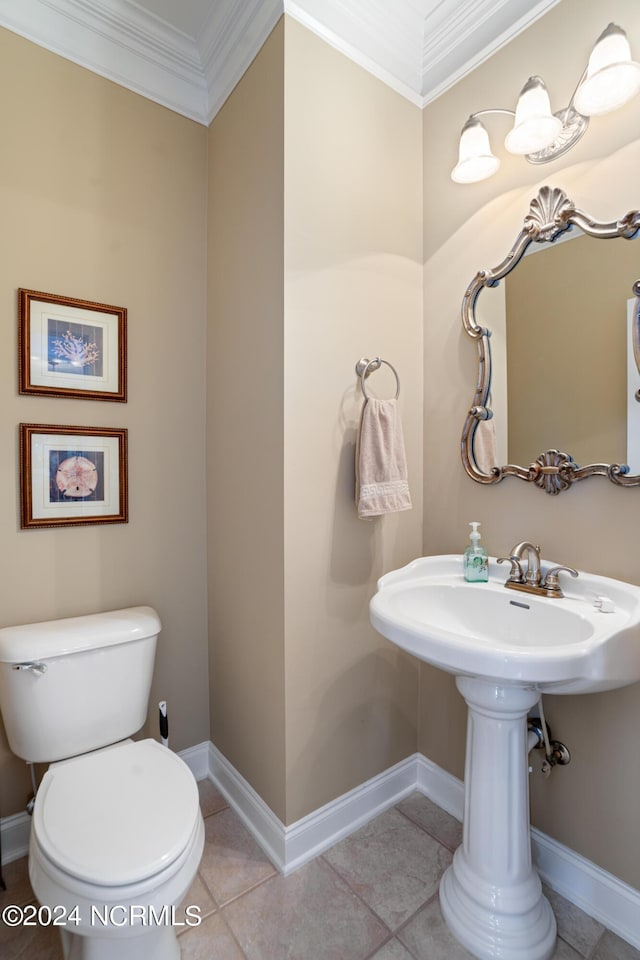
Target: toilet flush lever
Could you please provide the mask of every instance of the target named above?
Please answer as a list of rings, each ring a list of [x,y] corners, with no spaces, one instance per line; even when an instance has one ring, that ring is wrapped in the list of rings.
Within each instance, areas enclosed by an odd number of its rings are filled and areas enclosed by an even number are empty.
[[[14,670],[22,670],[33,671],[39,674],[44,674],[47,669],[46,663],[40,662],[25,662],[12,665]]]

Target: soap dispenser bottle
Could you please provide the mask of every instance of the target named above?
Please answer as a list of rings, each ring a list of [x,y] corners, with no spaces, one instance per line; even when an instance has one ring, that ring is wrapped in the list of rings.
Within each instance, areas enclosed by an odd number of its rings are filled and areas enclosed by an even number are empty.
[[[471,544],[465,549],[463,558],[464,576],[465,580],[472,582],[487,582],[489,577],[488,553],[480,543],[481,536],[478,530],[480,523],[475,521],[470,523],[472,530],[470,536]]]

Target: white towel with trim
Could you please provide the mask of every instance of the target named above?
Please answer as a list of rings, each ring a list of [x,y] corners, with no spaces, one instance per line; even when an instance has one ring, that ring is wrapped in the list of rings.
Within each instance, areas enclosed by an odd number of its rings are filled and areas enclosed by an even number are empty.
[[[364,403],[356,445],[356,501],[359,518],[367,518],[410,509],[412,505],[409,488],[404,441],[398,405],[395,399],[382,400],[370,398]]]

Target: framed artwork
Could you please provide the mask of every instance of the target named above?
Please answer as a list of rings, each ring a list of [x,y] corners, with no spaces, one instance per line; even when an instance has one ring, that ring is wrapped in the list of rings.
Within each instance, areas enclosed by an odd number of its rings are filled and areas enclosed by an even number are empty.
[[[127,430],[123,428],[98,428],[54,425],[20,424],[21,528],[51,527],[86,524],[128,522]]]
[[[126,338],[127,312],[126,308],[97,303],[20,288],[18,292],[18,383],[20,394],[127,402],[127,351]]]

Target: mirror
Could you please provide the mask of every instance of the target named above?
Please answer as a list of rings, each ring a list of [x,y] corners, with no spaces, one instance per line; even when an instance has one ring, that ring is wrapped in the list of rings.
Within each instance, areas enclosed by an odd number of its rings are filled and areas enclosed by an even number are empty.
[[[611,223],[598,222],[576,207],[561,189],[544,186],[532,201],[522,229],[506,259],[493,269],[479,272],[467,288],[462,305],[463,330],[477,343],[478,376],[473,400],[462,433],[462,459],[466,472],[479,483],[495,483],[510,475],[533,483],[551,495],[567,489],[576,481],[599,474],[622,486],[640,485],[640,279],[640,247],[626,242],[640,235],[640,212],[634,211]],[[604,239],[611,241],[607,246],[595,242]]]

